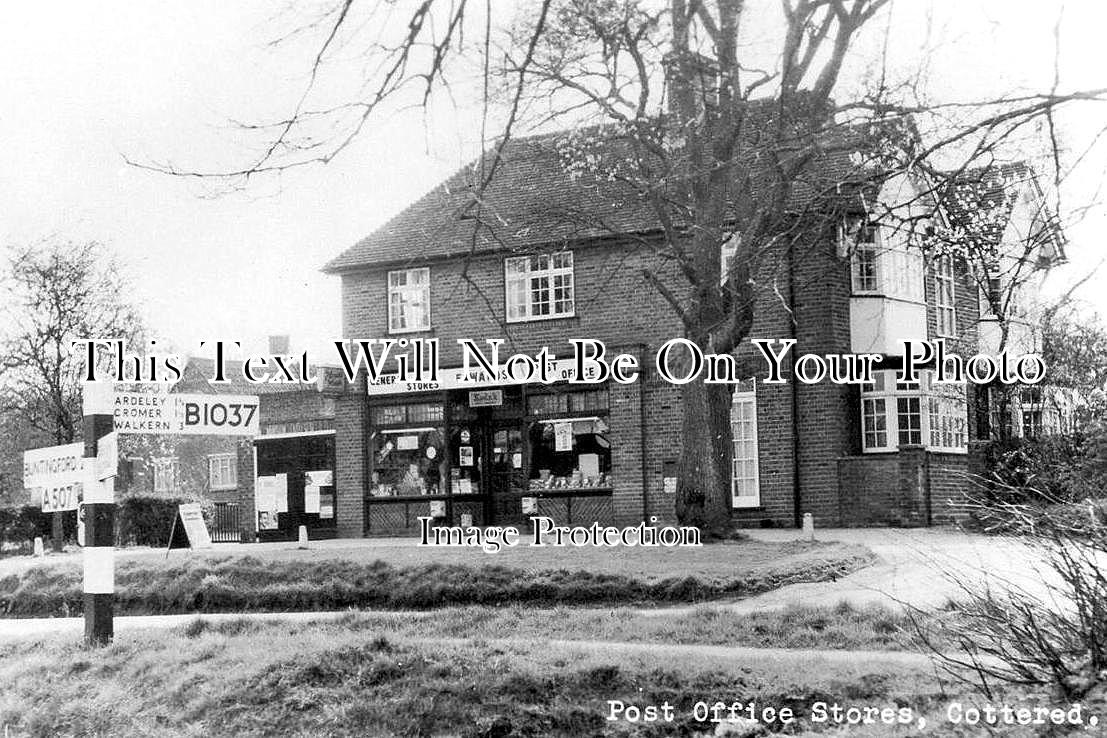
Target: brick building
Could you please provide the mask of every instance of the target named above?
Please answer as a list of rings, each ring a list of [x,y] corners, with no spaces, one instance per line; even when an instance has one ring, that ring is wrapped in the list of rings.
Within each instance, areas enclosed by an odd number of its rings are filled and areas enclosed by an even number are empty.
[[[119,444],[124,470],[117,480],[117,493],[122,499],[128,496],[149,496],[200,501],[208,510],[212,536],[217,541],[294,540],[300,525],[307,526],[312,539],[334,537],[336,530],[334,491],[335,398],[344,385],[333,367],[318,367],[318,383],[251,383],[244,381],[240,362],[226,361],[227,383],[214,383],[214,363],[209,359],[193,357],[186,362],[182,379],[173,386],[172,392],[259,396],[259,435],[255,437],[208,435],[123,435]],[[287,347],[271,342],[271,353],[288,354]],[[258,479],[266,486],[266,492],[258,495]]]
[[[422,515],[478,524],[514,524],[537,512],[567,523],[633,524],[645,519],[674,520],[675,467],[681,447],[681,387],[658,379],[653,355],[664,342],[683,334],[681,323],[661,294],[640,275],[646,270],[672,290],[683,289],[673,262],[642,246],[656,229],[656,216],[615,181],[567,172],[556,135],[513,140],[502,152],[497,175],[482,196],[480,223],[467,208],[474,167],[464,169],[327,264],[324,271],[341,277],[344,336],[351,338],[439,339],[439,365],[448,369],[438,382],[362,381],[336,401],[338,535],[355,536],[411,532]],[[742,378],[730,409],[734,433],[733,498],[736,518],[744,525],[797,525],[804,513],[812,513],[820,525],[928,524],[951,519],[979,424],[970,409],[979,398],[968,387],[897,386],[893,375],[904,340],[942,337],[967,357],[988,348],[991,320],[968,264],[953,256],[929,258],[909,239],[873,222],[870,203],[915,203],[923,219],[968,219],[976,206],[999,191],[1005,226],[982,236],[1003,247],[1040,213],[1040,194],[1030,181],[968,191],[954,204],[931,203],[922,184],[899,175],[863,197],[832,188],[841,217],[809,229],[800,245],[762,259],[751,338],[796,339],[795,353],[878,352],[890,357],[870,386],[794,382],[786,361],[786,384],[764,384],[766,363],[750,344],[736,351]],[[571,355],[570,339],[600,339],[611,354],[628,353],[638,357],[642,377],[631,384],[511,383],[485,377],[477,385],[458,380],[462,357],[458,339],[503,339],[502,353],[535,353],[546,346],[559,357]],[[1056,238],[1035,255],[1037,269],[1063,256]],[[809,192],[797,212],[821,206]],[[1025,344],[1033,343],[1033,331],[1015,332]],[[823,174],[833,178],[835,162],[823,162]]]

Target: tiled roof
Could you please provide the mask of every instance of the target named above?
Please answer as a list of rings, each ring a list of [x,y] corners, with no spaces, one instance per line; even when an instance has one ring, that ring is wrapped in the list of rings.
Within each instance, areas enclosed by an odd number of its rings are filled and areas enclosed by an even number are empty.
[[[215,363],[213,359],[198,357],[189,357],[186,367],[186,377],[191,379],[202,378],[215,394],[223,394],[263,395],[307,391],[317,391],[316,384],[282,382],[284,383],[252,383],[246,380],[242,371],[243,361],[224,359],[226,383],[214,383],[210,380],[215,374]]]
[[[620,158],[619,149],[630,145],[624,137],[604,134],[605,129],[593,128],[510,140],[504,147],[495,174],[483,194],[479,219],[474,216],[474,192],[480,179],[481,159],[465,167],[328,263],[323,270],[332,273],[369,266],[395,265],[494,251],[524,251],[571,241],[661,230],[655,209],[618,175]],[[879,173],[850,159],[852,153],[873,157],[866,143],[879,137],[875,130],[862,125],[830,128],[818,142],[823,150],[796,181],[787,208],[796,211],[829,197],[851,198]],[[969,222],[983,200],[1002,201],[1002,177],[974,177],[968,172],[946,196],[952,219]],[[749,173],[752,189],[767,165],[758,154],[757,139],[766,126],[749,123],[742,171]],[[910,120],[897,119],[878,124],[901,136],[917,136]],[[1018,175],[1030,170],[1023,164],[993,169],[998,173]],[[761,104],[755,114],[764,116],[771,106]],[[485,153],[484,166],[492,165],[493,152]],[[596,154],[598,166],[588,167],[588,157]]]
[[[515,249],[561,241],[653,229],[657,220],[652,210],[627,185],[605,180],[586,172],[574,176],[563,166],[559,143],[564,140],[559,134],[510,140],[503,149],[498,167],[483,195],[479,227],[472,210],[473,192],[480,180],[479,161],[465,167],[326,265],[324,270],[332,272],[372,264],[453,256],[490,250]],[[485,154],[484,163],[490,166],[493,154]]]

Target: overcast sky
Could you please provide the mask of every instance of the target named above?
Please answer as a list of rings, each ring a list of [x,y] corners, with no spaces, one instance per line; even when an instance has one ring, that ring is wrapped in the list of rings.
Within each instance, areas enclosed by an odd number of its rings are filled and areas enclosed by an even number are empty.
[[[121,254],[154,334],[189,354],[201,339],[240,339],[262,347],[267,334],[291,333],[294,345],[319,349],[340,336],[339,279],[322,275],[318,268],[465,162],[480,138],[470,124],[436,119],[428,128],[418,114],[379,122],[339,159],[242,192],[215,198],[195,183],[129,167],[122,156],[197,166],[231,166],[245,159],[229,120],[258,119],[290,111],[309,62],[304,47],[266,48],[283,21],[273,19],[273,2],[210,0],[98,2],[11,3],[0,28],[0,240],[5,243],[31,242],[46,236],[103,241]],[[930,62],[935,87],[941,94],[969,96],[1024,87],[1048,88],[1053,67],[1052,27],[1061,4],[1044,0],[934,0],[935,34]],[[1070,0],[1064,6],[1060,63],[1064,88],[1107,87],[1107,56],[1104,52],[1107,2]],[[1072,263],[1062,281],[1093,267],[1104,253],[1105,218],[1100,208],[1070,233]],[[902,59],[922,54],[921,0],[898,0],[903,9],[893,40]],[[1105,124],[1107,105],[1064,122],[1075,147]],[[1065,195],[1073,199],[1091,198],[1102,179],[1104,158],[1098,154]],[[1107,274],[1099,274],[1081,293],[1094,307],[1107,315]]]

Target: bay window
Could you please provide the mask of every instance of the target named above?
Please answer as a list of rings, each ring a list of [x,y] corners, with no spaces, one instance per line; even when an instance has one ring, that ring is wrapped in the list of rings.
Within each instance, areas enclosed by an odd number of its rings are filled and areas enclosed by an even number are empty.
[[[574,316],[574,290],[573,255],[571,251],[505,259],[505,297],[507,321],[514,322]]]
[[[892,370],[874,372],[874,382],[862,385],[861,400],[862,438],[864,452],[869,453],[897,451],[901,446],[922,445],[932,450],[962,452],[967,450],[967,411],[966,388],[963,384],[933,383],[929,371],[920,371],[919,382],[911,383],[896,382],[897,372]]]
[[[924,301],[924,261],[920,249],[910,247],[905,235],[887,227],[871,223],[865,218],[852,218],[845,224],[840,235],[843,249],[851,259],[851,281],[853,294],[878,296],[920,302]]]
[[[935,263],[935,289],[937,320],[937,334],[941,337],[956,337],[955,279],[954,275],[953,258],[947,255],[938,257]]]

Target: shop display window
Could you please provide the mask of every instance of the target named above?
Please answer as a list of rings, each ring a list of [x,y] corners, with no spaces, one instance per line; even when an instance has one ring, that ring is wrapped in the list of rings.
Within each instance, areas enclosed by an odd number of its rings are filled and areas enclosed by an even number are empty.
[[[446,465],[445,456],[445,435],[443,429],[426,427],[381,430],[371,433],[371,446],[373,458],[373,469],[371,477],[370,494],[377,497],[445,494],[444,483]]]
[[[610,488],[612,484],[611,471],[611,454],[607,422],[603,417],[537,419],[528,422],[527,429],[530,451],[528,488],[533,491],[590,488]]]

